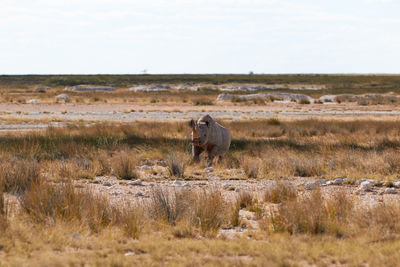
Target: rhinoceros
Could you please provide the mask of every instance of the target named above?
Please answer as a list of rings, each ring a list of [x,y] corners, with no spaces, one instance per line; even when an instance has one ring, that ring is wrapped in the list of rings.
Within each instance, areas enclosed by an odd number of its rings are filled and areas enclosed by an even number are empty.
[[[196,122],[192,119],[189,123],[189,125],[192,129],[192,154],[194,162],[198,162],[200,161],[199,157],[202,152],[207,151],[207,165],[211,167],[214,157],[218,156],[221,158],[228,150],[230,146],[231,141],[231,137],[230,133],[227,129],[216,122],[212,119],[210,115],[205,115]]]

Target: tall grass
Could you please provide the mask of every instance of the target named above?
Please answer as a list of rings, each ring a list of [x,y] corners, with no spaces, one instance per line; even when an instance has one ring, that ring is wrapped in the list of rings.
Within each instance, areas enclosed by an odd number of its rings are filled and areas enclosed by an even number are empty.
[[[184,177],[184,173],[186,166],[188,160],[187,159],[183,154],[169,153],[167,159],[167,165],[170,175],[175,177],[182,178]]]
[[[264,201],[268,202],[277,203],[294,200],[297,196],[297,191],[295,187],[288,182],[286,182],[278,180],[275,184],[266,190],[264,194]]]
[[[6,229],[8,224],[7,217],[8,213],[8,209],[4,194],[4,188],[2,179],[0,179],[0,233],[1,233]]]
[[[396,175],[396,151],[400,146],[399,129],[400,121],[331,121],[313,120],[291,121],[260,120],[258,121],[232,122],[222,122],[231,132],[233,138],[230,149],[219,166],[226,168],[242,168],[249,178],[272,178],[278,176],[300,176],[304,177],[325,176],[343,176],[347,175],[368,176]],[[137,176],[133,173],[135,161],[124,156],[118,157],[121,151],[135,151],[135,157],[152,161],[156,160],[165,162],[173,176],[183,177],[186,167],[186,159],[190,152],[189,130],[183,121],[182,123],[136,123],[132,125],[111,126],[106,124],[87,127],[70,127],[66,129],[52,129],[39,133],[28,133],[18,136],[0,136],[0,147],[5,163],[10,159],[36,161],[43,165],[55,163],[63,164],[74,170],[69,176],[90,178],[95,175],[106,175],[111,173],[111,166],[118,171],[118,176],[130,179]]]
[[[38,183],[41,178],[41,172],[39,163],[34,160],[20,160],[13,158],[8,161],[3,161],[0,165],[0,179],[2,182],[5,192],[19,193],[19,194],[31,188],[34,183]]]
[[[298,197],[288,201],[284,201],[278,208],[278,210],[272,212],[271,220],[272,226],[275,231],[286,231],[292,234],[298,233],[321,234],[326,233],[341,236],[345,234],[345,230],[349,222],[349,217],[353,210],[353,204],[351,198],[343,192],[340,192],[330,198],[324,199],[320,191],[315,189],[309,196]]]
[[[139,174],[136,169],[136,159],[131,159],[126,152],[122,152],[119,156],[118,155],[114,161],[113,168],[117,178],[127,180],[135,179],[139,178]]]
[[[108,199],[87,189],[75,188],[73,184],[69,181],[57,184],[53,184],[46,181],[40,181],[32,184],[31,188],[24,193],[19,199],[20,205],[33,221],[39,224],[49,225],[53,225],[60,221],[81,225],[86,227],[95,233],[100,231],[105,228],[113,226],[121,226],[129,237],[137,238],[140,232],[139,215],[138,208],[112,205]]]
[[[228,215],[226,209],[228,205],[223,198],[221,192],[216,189],[205,190],[197,191],[197,192],[186,189],[170,191],[166,189],[157,188],[152,191],[150,204],[147,209],[150,214],[150,216],[153,220],[173,226],[179,225],[184,227],[191,226],[191,231],[197,230],[204,234],[211,234],[216,232],[227,219]],[[182,231],[178,231],[179,235],[182,235]],[[187,228],[183,230],[189,230]]]

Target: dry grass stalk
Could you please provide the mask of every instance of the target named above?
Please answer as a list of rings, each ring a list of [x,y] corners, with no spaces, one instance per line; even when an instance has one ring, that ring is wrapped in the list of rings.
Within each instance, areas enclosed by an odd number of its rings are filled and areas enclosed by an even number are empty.
[[[131,159],[126,152],[122,152],[114,161],[113,168],[117,178],[127,180],[135,179],[139,178],[139,174],[136,169],[136,159]]]
[[[0,167],[0,180],[2,180],[5,192],[22,193],[27,190],[31,188],[32,184],[37,183],[41,179],[40,170],[40,165],[34,160],[21,160],[13,159],[9,162],[3,162]]]
[[[170,175],[175,177],[182,178],[184,177],[184,173],[186,166],[187,159],[181,154],[171,153],[169,153],[167,159],[167,165]]]
[[[297,191],[295,187],[289,183],[283,181],[277,180],[274,185],[269,188],[264,194],[264,201],[268,202],[277,203],[282,203],[282,202],[294,200],[297,196]]]

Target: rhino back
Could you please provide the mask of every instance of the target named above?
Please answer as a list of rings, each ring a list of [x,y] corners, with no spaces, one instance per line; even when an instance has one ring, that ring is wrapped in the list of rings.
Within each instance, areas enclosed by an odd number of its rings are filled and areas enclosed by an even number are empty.
[[[217,153],[219,154],[223,154],[228,151],[231,141],[231,137],[230,132],[226,128],[215,122],[214,126],[211,131],[210,134],[209,139],[209,143],[215,145],[217,148]]]

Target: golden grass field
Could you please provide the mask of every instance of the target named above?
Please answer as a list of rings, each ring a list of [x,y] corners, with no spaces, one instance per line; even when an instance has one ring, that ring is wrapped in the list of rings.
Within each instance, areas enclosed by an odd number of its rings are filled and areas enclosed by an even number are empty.
[[[385,194],[385,189],[393,187],[400,178],[400,121],[396,115],[377,115],[336,117],[332,114],[315,118],[275,116],[267,118],[216,119],[231,131],[232,141],[228,154],[220,161],[214,163],[214,172],[206,172],[204,159],[198,165],[191,161],[190,129],[185,120],[169,120],[157,122],[151,120],[133,121],[70,120],[65,117],[58,120],[65,125],[43,129],[2,131],[0,135],[0,266],[306,266],[397,266],[400,261],[400,207],[398,194]],[[114,93],[72,93],[72,103],[57,103],[54,99],[61,89],[43,93],[29,92],[29,88],[5,88],[1,96],[3,124],[26,124],[49,123],[51,119],[18,118],[13,112],[21,109],[21,114],[39,109],[68,110],[66,114],[76,112],[73,107],[101,111],[105,104],[125,105],[131,96],[135,105],[165,113],[173,109],[185,114],[194,108],[198,115],[217,109],[227,108],[214,102],[217,94],[211,92],[187,93],[166,92],[160,94],[133,93],[123,88]],[[305,112],[318,108],[318,104],[242,102],[226,104],[228,108],[248,111],[262,109],[269,111],[285,108],[300,109]],[[328,107],[337,110],[389,111],[398,109],[397,102],[363,105],[343,100]],[[316,180],[330,181],[340,177],[347,178],[344,184],[306,190],[305,185]],[[358,181],[365,178],[373,181],[373,190],[360,192]],[[30,98],[41,98],[41,105],[23,104]],[[185,186],[174,186],[177,180]]]

